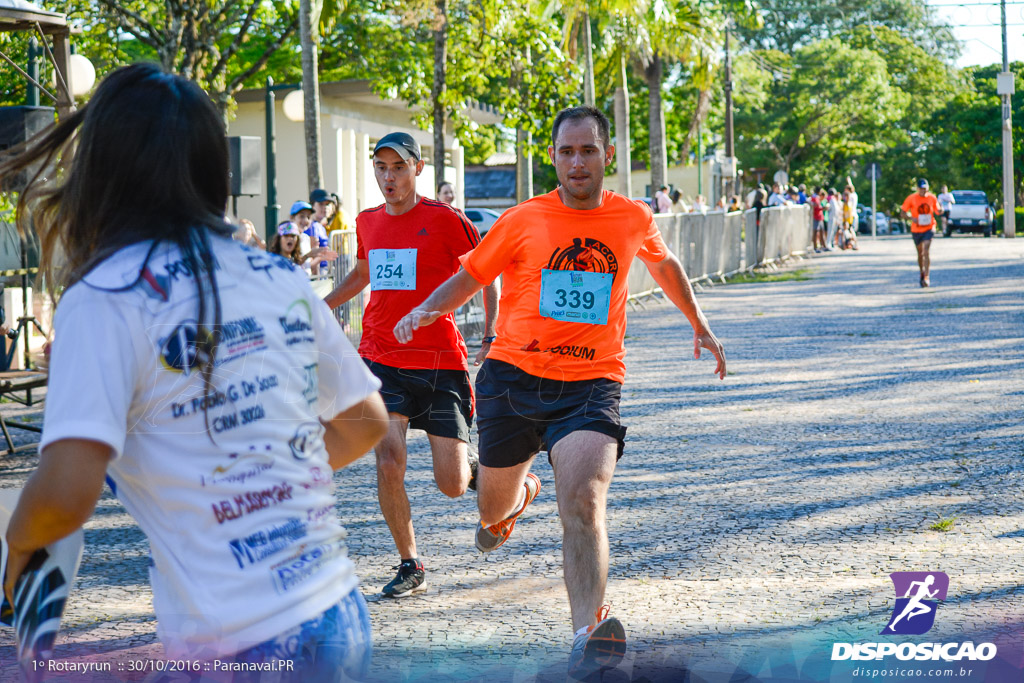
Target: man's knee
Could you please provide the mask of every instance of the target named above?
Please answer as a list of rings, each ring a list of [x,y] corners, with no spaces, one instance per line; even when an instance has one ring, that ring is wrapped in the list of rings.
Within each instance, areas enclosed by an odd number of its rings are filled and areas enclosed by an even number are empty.
[[[439,491],[449,498],[457,498],[461,496],[466,492],[468,482],[464,482],[456,473],[446,472],[435,472],[435,480]]]
[[[387,481],[403,481],[406,469],[406,455],[403,449],[394,444],[390,444],[385,440],[380,443],[375,450],[377,469],[379,477]]]
[[[560,500],[560,517],[566,530],[594,528],[605,519],[605,500],[596,489],[589,487],[566,496],[564,500]]]

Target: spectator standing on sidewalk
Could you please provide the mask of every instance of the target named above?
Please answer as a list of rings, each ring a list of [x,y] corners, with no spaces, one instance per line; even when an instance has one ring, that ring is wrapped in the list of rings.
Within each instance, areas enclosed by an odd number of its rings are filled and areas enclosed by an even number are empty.
[[[455,197],[455,193],[453,184],[447,181],[443,181],[438,186],[436,192],[436,199],[439,201],[449,205],[454,205]]]
[[[669,213],[671,209],[672,201],[669,196],[667,186],[662,185],[656,193],[654,197],[657,213]]]
[[[942,218],[942,225],[943,235],[946,237],[949,231],[948,226],[948,221],[952,207],[956,202],[955,198],[946,185],[941,186],[941,193],[936,197],[940,207],[940,215]]]
[[[843,214],[843,205],[842,198],[836,188],[830,188],[828,195],[828,231],[826,237],[826,246],[830,251],[842,245],[838,242],[840,228],[842,224]]]
[[[689,213],[690,208],[683,199],[682,193],[678,188],[672,191],[671,197],[672,203],[670,209],[671,213]]]
[[[825,242],[825,231],[823,202],[825,195],[821,187],[815,189],[809,200],[812,210],[813,234],[813,245],[816,252],[824,251],[826,247]]]

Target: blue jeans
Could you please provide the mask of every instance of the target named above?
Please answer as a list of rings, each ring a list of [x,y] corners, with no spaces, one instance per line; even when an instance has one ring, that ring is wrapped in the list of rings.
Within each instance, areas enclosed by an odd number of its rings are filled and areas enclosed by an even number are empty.
[[[368,677],[371,658],[371,627],[367,605],[359,590],[355,589],[336,604],[317,617],[283,632],[276,637],[219,661],[255,664],[274,663],[274,673],[254,671],[234,673],[232,683],[254,683],[261,680],[271,680],[277,683],[333,683]]]

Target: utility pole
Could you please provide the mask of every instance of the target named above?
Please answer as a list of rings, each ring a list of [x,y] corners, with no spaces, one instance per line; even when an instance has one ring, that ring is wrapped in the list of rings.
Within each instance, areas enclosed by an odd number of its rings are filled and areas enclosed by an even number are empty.
[[[727,21],[725,29],[724,83],[725,107],[725,155],[730,173],[727,177],[725,192],[726,196],[730,196],[735,193],[735,183],[738,165],[735,160],[734,147],[733,110],[731,71],[731,64],[729,48],[730,30],[730,21]]]
[[[1011,97],[1014,91],[1014,76],[1009,70],[1006,24],[1006,0],[1000,0],[1001,20],[1003,71],[999,76],[997,82],[997,91],[1002,100],[1002,134],[1003,156],[1003,181],[1004,237],[1009,238],[1015,237],[1015,208],[1013,162],[1012,147]]]

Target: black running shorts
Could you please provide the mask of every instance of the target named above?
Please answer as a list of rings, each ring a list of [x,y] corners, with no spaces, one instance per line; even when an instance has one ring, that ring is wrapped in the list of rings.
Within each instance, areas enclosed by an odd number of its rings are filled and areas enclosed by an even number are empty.
[[[616,438],[618,445],[618,457],[622,457],[626,428],[621,425],[619,409],[621,384],[606,378],[576,381],[567,381],[539,378],[502,361],[488,359],[483,364],[476,379],[477,417],[480,463],[488,467],[511,467],[526,461],[543,449],[549,451],[561,439],[576,431],[594,431]]]
[[[920,244],[925,241],[931,241],[934,237],[934,229],[923,232],[912,232],[912,237],[915,244],[916,245]]]
[[[458,370],[421,370],[396,368],[364,359],[370,370],[382,383],[380,392],[389,413],[396,413],[409,418],[410,427],[423,430],[432,435],[457,439],[468,443],[470,439],[470,430],[474,409],[473,394],[467,371]]]

